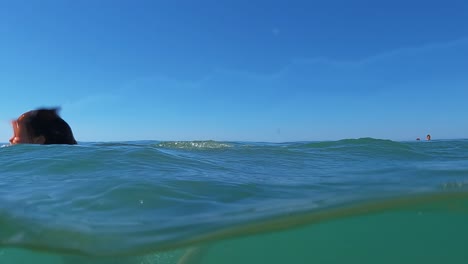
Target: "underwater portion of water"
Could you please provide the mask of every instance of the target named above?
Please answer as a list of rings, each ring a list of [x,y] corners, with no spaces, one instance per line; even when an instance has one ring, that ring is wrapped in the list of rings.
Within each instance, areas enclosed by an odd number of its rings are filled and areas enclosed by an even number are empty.
[[[468,140],[448,140],[404,142],[364,138],[325,142],[263,143],[201,141],[187,142],[164,142],[152,141],[97,143],[82,143],[76,146],[14,145],[1,148],[0,171],[0,263],[267,263],[467,263],[468,228],[465,223],[468,219]]]

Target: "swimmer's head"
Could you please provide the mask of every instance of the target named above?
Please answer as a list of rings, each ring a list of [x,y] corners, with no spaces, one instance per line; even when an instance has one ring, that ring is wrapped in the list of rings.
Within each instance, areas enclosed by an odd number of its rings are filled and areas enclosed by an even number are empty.
[[[41,109],[33,110],[23,114],[17,119],[12,121],[13,131],[13,136],[10,140],[10,144],[77,144],[70,127],[57,113],[58,109],[57,108],[47,109]]]

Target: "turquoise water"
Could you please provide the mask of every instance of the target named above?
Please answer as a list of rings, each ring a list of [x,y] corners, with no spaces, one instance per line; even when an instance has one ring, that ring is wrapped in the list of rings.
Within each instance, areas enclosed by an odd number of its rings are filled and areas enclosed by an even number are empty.
[[[15,145],[0,147],[0,263],[225,263],[468,263],[468,251],[468,140],[446,140],[402,142],[365,138],[329,142],[257,143],[203,141],[189,142],[165,142],[151,141],[100,143],[81,143],[76,146]]]

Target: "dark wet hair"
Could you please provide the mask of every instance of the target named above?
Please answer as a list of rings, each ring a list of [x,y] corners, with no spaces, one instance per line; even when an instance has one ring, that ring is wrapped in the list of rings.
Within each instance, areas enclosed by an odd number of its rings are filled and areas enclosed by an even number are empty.
[[[43,108],[38,109],[30,111],[22,115],[21,120],[27,127],[29,132],[35,137],[43,136],[45,140],[44,144],[77,144],[70,127],[58,114],[59,108],[53,108],[49,109]]]

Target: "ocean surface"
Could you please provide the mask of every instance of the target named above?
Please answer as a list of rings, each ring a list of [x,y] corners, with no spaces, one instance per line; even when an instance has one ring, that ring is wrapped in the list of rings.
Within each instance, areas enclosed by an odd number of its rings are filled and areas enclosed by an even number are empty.
[[[35,264],[100,263],[111,264],[210,263],[393,263],[468,263],[468,140],[444,140],[401,142],[368,138],[323,142],[261,143],[200,141],[188,142],[167,142],[151,141],[96,143],[87,142],[74,146],[4,145],[0,151],[0,264]]]

